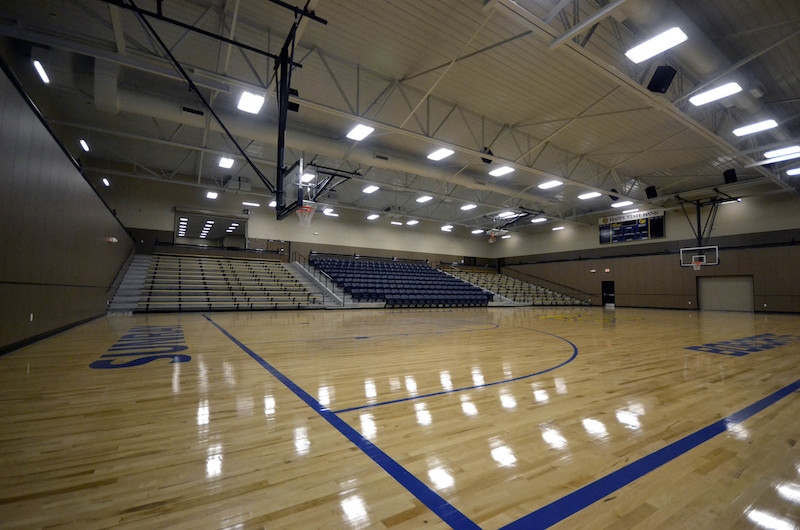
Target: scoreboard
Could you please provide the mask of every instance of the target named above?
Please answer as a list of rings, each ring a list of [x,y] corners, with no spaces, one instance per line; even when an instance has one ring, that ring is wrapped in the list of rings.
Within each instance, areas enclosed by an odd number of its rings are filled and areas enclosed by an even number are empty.
[[[636,212],[614,216],[599,218],[599,240],[600,244],[646,240],[665,237],[664,216],[664,209]]]

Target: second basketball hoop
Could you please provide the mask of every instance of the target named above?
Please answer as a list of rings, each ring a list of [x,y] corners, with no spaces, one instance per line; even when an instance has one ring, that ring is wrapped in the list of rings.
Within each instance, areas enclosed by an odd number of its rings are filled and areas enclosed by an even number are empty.
[[[305,205],[297,209],[296,212],[298,216],[300,225],[302,227],[310,227],[311,221],[314,215],[316,208],[312,206]]]

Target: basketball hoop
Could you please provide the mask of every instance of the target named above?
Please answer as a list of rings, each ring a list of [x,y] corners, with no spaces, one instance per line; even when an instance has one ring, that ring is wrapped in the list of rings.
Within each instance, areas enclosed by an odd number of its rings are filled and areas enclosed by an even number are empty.
[[[496,238],[494,234],[491,234],[489,237],[488,241],[491,245],[491,243],[495,243],[496,239]]]
[[[313,206],[302,206],[296,210],[300,222],[300,226],[306,227],[310,227],[311,220],[316,210]]]
[[[692,264],[693,268],[695,271],[699,271],[700,270],[703,263],[702,261],[693,261]]]

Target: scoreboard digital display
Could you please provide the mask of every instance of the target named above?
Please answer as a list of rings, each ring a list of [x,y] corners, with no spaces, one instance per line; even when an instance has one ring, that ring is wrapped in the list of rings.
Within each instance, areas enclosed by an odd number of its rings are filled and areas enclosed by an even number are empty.
[[[601,218],[598,220],[599,226],[599,240],[600,244],[646,240],[665,237],[664,210],[651,210]]]

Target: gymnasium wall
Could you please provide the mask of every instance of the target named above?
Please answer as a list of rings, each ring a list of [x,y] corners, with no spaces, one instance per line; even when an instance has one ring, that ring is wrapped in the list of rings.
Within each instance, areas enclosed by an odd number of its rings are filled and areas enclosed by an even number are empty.
[[[60,148],[5,75],[0,75],[0,249],[0,352],[37,337],[105,313],[112,283],[132,250],[133,243],[123,228]],[[118,243],[107,242],[108,237],[117,237]]]

